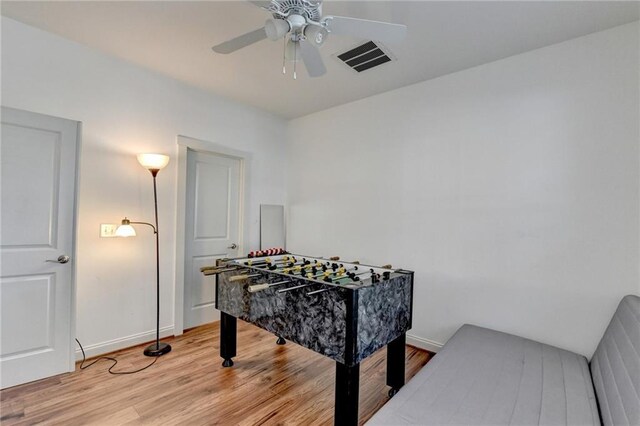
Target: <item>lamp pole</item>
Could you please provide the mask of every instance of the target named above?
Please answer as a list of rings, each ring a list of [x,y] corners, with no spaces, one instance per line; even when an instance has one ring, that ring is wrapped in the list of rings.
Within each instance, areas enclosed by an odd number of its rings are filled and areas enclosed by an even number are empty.
[[[149,356],[159,356],[171,351],[171,346],[168,344],[160,342],[159,334],[160,314],[160,282],[159,251],[158,212],[157,189],[156,179],[159,169],[149,169],[153,178],[154,200],[155,223],[154,230],[156,241],[156,343],[147,347],[144,351],[144,355]]]
[[[125,237],[136,236],[135,230],[131,226],[131,224],[140,224],[150,226],[154,231],[156,242],[156,338],[154,343],[145,348],[144,355],[154,357],[163,355],[171,351],[171,346],[166,343],[160,342],[159,330],[160,320],[160,277],[159,254],[159,234],[157,184],[156,180],[158,172],[168,164],[169,160],[168,156],[161,154],[138,154],[137,158],[139,163],[144,167],[149,170],[152,175],[153,181],[154,202],[155,224],[144,222],[135,222],[131,221],[125,217],[116,231],[116,236]]]

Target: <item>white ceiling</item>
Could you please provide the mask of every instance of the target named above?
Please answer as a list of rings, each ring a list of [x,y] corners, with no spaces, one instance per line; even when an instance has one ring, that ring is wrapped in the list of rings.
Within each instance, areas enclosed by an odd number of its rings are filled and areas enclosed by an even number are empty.
[[[387,45],[398,60],[358,74],[337,61],[333,56],[362,42],[355,38],[332,36],[321,50],[329,72],[323,77],[310,79],[301,65],[295,82],[290,73],[282,75],[282,42],[263,41],[229,55],[214,54],[211,46],[262,26],[268,14],[248,2],[192,1],[20,2],[2,1],[2,15],[46,30],[214,93],[267,110],[287,118],[297,117],[390,90],[601,30],[639,20],[640,2],[566,2],[544,1],[540,2],[420,1],[324,1],[323,13],[407,24],[408,36],[401,44]]]

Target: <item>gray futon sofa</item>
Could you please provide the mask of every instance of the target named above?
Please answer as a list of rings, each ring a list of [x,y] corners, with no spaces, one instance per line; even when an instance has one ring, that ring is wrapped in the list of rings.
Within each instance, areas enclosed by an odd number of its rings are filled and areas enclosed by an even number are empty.
[[[539,424],[550,425],[640,425],[640,297],[629,295],[622,299],[590,362],[582,355],[516,336],[471,325],[463,325],[430,362],[369,420],[368,425],[452,425],[535,425]]]

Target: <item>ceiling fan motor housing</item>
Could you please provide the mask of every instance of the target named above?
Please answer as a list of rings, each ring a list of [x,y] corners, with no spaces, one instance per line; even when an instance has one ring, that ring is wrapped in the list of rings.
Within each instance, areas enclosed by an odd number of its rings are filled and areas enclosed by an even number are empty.
[[[302,16],[297,14],[293,14],[287,17],[287,22],[289,23],[292,32],[299,32],[303,29],[307,22],[305,18],[305,17]]]
[[[314,22],[319,22],[322,16],[322,1],[320,0],[315,1],[311,0],[271,0],[271,4],[266,9],[272,13],[276,19],[279,18],[288,17],[292,15],[300,15]]]

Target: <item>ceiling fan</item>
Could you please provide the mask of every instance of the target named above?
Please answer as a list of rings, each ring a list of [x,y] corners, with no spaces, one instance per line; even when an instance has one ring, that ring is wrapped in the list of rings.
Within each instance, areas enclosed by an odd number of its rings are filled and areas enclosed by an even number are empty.
[[[255,30],[214,46],[212,50],[217,53],[228,54],[267,38],[276,41],[280,39],[284,39],[284,62],[288,60],[293,61],[294,70],[293,74],[296,79],[295,63],[301,58],[310,77],[318,77],[326,74],[326,69],[318,48],[322,46],[329,34],[354,36],[365,39],[393,43],[401,40],[405,37],[407,28],[405,25],[338,16],[322,16],[322,0],[272,0],[270,1],[249,1],[272,15],[265,23],[264,27]],[[284,63],[283,72],[287,72]]]

